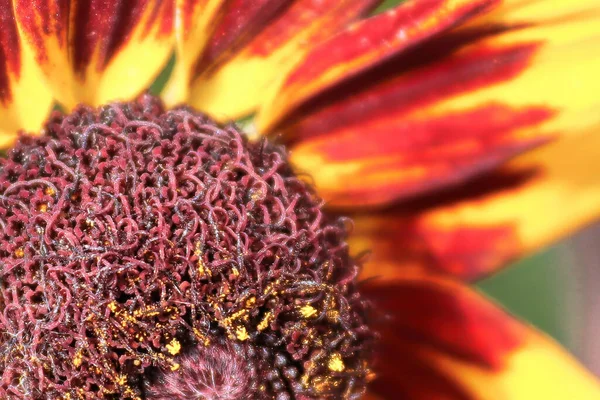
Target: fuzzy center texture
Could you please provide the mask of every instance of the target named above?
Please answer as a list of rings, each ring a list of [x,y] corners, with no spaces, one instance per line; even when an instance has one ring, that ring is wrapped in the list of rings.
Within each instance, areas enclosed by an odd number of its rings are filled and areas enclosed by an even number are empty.
[[[346,244],[349,221],[325,214],[322,201],[307,182],[296,175],[288,163],[285,149],[265,140],[250,142],[233,125],[219,126],[205,116],[184,107],[167,111],[157,99],[146,95],[131,103],[115,103],[95,109],[79,106],[72,114],[53,113],[40,136],[22,136],[0,164],[0,398],[15,399],[312,399],[355,399],[363,395],[369,377],[373,335],[367,324],[368,304],[357,291],[356,277],[359,269]]]

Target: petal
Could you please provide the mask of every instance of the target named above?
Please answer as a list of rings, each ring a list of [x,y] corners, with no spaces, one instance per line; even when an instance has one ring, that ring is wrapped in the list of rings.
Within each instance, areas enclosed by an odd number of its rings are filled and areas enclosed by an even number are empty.
[[[600,218],[600,166],[597,150],[600,146],[600,126],[587,133],[575,134],[518,157],[496,172],[464,186],[396,206],[377,214],[358,216],[352,245],[355,252],[367,249],[374,251],[367,267],[374,274],[395,276],[409,270],[443,271],[464,279],[476,279],[492,272],[512,261],[548,245]],[[396,260],[396,266],[390,266]]]
[[[587,399],[600,394],[600,385],[568,355],[550,340],[515,320],[499,308],[468,287],[452,281],[430,276],[410,275],[398,280],[383,282],[372,282],[364,288],[364,294],[374,301],[377,310],[386,316],[378,327],[382,337],[376,370],[378,376],[370,390],[384,398],[442,399],[529,399],[536,398],[561,399],[568,398]],[[559,378],[561,373],[573,380],[567,385]]]
[[[544,143],[552,137],[551,133],[536,131],[524,136],[524,129],[538,126],[551,117],[553,113],[541,107],[532,107],[528,109],[511,109],[497,104],[471,111],[413,121],[393,117],[371,123],[306,140],[293,147],[290,161],[299,169],[311,175],[319,192],[332,206],[343,207],[369,206],[385,204],[463,182],[494,168],[516,155]]]
[[[291,3],[243,48],[228,55],[226,61],[205,70],[199,76],[192,76],[189,103],[193,106],[202,110],[221,120],[232,119],[244,116],[252,112],[263,100],[265,91],[272,86],[314,45],[340,30],[372,9],[381,0],[298,0]]]
[[[80,102],[97,105],[116,99],[132,98],[149,85],[165,64],[172,50],[173,1],[147,0],[137,0],[126,2],[115,0],[61,0],[57,1],[39,0],[13,0],[14,8],[21,35],[34,54],[55,97],[69,109]]]
[[[49,91],[41,82],[42,78],[35,65],[32,55],[23,47],[19,37],[12,7],[9,0],[0,0],[0,148],[6,148],[14,141],[18,130],[23,129],[30,131],[38,131],[52,106],[52,98]]]
[[[207,68],[221,56],[227,56],[227,52],[231,52],[245,44],[257,34],[264,26],[269,24],[273,18],[280,14],[285,8],[287,0],[229,0],[222,8],[220,21],[216,26],[213,33],[199,62],[196,66],[196,71],[201,71]]]
[[[487,399],[498,399],[527,400],[536,398],[561,400],[566,399],[591,400],[600,398],[600,386],[595,377],[582,367],[573,357],[552,340],[532,330],[527,335],[526,341],[520,348],[512,353],[507,359],[506,367],[500,372],[492,372],[440,355],[432,357],[439,368],[446,372],[454,379],[461,382],[474,398]]]
[[[391,10],[354,25],[309,52],[298,66],[288,75],[282,87],[265,105],[259,116],[258,124],[261,131],[268,132],[288,112],[309,98],[322,91],[409,48],[458,24],[488,7],[495,0],[461,0],[449,2],[441,0],[413,0],[405,3]]]
[[[410,342],[425,344],[439,351],[443,351],[470,362],[492,368],[500,368],[504,362],[506,353],[521,345],[524,328],[505,312],[489,302],[463,284],[431,274],[407,273],[400,277],[393,279],[374,279],[365,285],[363,292],[375,305],[375,313],[380,314],[382,326],[384,338],[389,333],[400,342]]]
[[[235,49],[245,44],[263,27],[282,10],[286,0],[177,0],[177,8],[176,17],[177,61],[174,72],[164,93],[163,97],[168,104],[172,105],[185,102],[189,96],[189,88],[194,78],[204,70],[211,67],[221,56],[226,57]]]
[[[174,24],[175,28],[176,52],[177,61],[169,81],[163,93],[163,98],[166,103],[171,106],[185,101],[189,95],[190,76],[198,59],[204,50],[217,25],[215,21],[220,14],[227,0],[175,0],[175,19]]]
[[[516,10],[534,8],[540,13],[537,20],[527,22],[525,16],[518,18],[509,12],[518,2],[512,2],[481,19],[430,42],[304,104],[281,128],[281,133],[296,144],[293,157],[299,168],[314,176],[317,187],[328,200],[339,205],[381,204],[464,182],[494,167],[520,152],[548,139],[582,131],[600,122],[598,90],[600,83],[595,71],[600,70],[600,50],[596,44],[600,37],[600,11],[583,0],[555,7],[549,3],[532,0]],[[555,8],[552,13],[542,12],[547,8]]]

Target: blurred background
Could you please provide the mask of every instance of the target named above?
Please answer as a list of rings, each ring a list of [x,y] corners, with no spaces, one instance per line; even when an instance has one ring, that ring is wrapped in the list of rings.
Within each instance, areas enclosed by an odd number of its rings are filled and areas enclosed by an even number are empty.
[[[600,225],[595,225],[540,253],[514,264],[501,272],[479,283],[478,287],[518,316],[528,321],[560,342],[573,353],[596,374],[600,376],[600,347],[595,345],[600,335],[600,297],[598,293],[597,285],[600,280]],[[549,218],[561,218],[560,213],[549,213]]]

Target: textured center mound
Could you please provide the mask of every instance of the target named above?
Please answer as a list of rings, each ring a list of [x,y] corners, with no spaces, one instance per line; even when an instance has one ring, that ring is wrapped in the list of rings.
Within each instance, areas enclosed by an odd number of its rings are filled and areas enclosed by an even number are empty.
[[[321,211],[322,201],[290,169],[284,149],[266,142],[250,143],[233,126],[219,127],[203,115],[182,108],[166,112],[159,101],[146,95],[133,103],[113,104],[96,110],[81,106],[70,115],[54,114],[41,137],[23,137],[0,163],[0,398],[62,399],[269,399],[358,398],[364,391],[369,372],[373,334],[365,324],[367,305],[356,290],[357,263],[348,254],[346,221],[330,218]]]

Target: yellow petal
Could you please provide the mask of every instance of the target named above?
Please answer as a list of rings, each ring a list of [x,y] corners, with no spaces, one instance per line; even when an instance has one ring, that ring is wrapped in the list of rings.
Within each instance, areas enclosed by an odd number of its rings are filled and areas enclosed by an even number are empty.
[[[98,105],[117,99],[129,99],[144,90],[161,70],[171,53],[173,44],[172,31],[173,5],[171,1],[137,0],[124,3],[116,0],[87,2],[78,0],[51,1],[47,0],[26,1],[14,0],[13,3],[19,29],[24,42],[32,51],[56,99],[69,109],[81,102],[93,105]]]
[[[523,257],[567,236],[600,218],[600,163],[597,150],[600,146],[600,126],[590,132],[577,134],[546,145],[516,158],[497,171],[463,186],[381,210],[354,214],[355,227],[350,243],[355,254],[369,250],[373,252],[365,266],[365,273],[392,277],[411,271],[427,271],[447,274],[466,280],[478,279],[502,268],[512,261]]]
[[[456,199],[432,207],[416,217],[419,231],[425,237],[429,247],[438,258],[455,254],[457,248],[467,248],[479,239],[474,236],[465,235],[465,231],[482,232],[478,238],[486,238],[485,232],[495,232],[499,234],[488,236],[490,242],[478,249],[474,246],[473,258],[462,255],[463,260],[478,260],[480,264],[477,269],[490,271],[508,262],[552,243],[597,220],[600,216],[600,161],[598,157],[598,149],[600,145],[600,125],[586,133],[563,139],[518,157],[503,168],[494,176],[486,177],[456,193]]]
[[[451,377],[461,383],[472,395],[474,399],[491,400],[529,400],[533,399],[556,400],[572,399],[577,400],[594,400],[600,398],[600,386],[597,380],[590,372],[586,370],[568,353],[552,340],[531,329],[525,341],[518,349],[508,356],[501,371],[491,371],[463,363],[455,359],[439,355],[432,357],[434,362]]]
[[[548,132],[569,133],[590,127],[600,122],[599,105],[600,79],[597,72],[600,68],[600,7],[597,0],[554,1],[536,0],[505,0],[503,4],[492,12],[458,30],[458,35],[476,32],[492,32],[470,47],[463,48],[462,55],[486,49],[496,49],[509,48],[516,45],[533,44],[538,46],[536,53],[522,73],[509,80],[492,84],[467,93],[462,93],[418,111],[415,115],[431,117],[479,107],[483,104],[502,104],[517,108],[540,106],[557,111],[556,116],[540,127],[535,127]]]
[[[52,105],[52,98],[50,93],[43,83],[42,76],[36,67],[32,54],[23,46],[19,37],[10,1],[0,0],[0,148],[6,148],[15,140],[17,131],[21,129],[38,132]]]
[[[172,106],[186,101],[189,95],[189,87],[197,60],[201,55],[216,26],[217,17],[226,1],[222,0],[175,0],[175,28],[176,54],[177,60],[171,77],[162,95],[163,99],[167,105]]]
[[[300,0],[294,2],[241,50],[226,62],[208,69],[198,76],[192,77],[189,104],[208,113],[214,118],[221,120],[235,119],[251,113],[262,102],[266,90],[276,84],[295,63],[313,46],[344,27],[370,10],[378,2],[373,0],[328,0],[317,2],[310,0]]]

